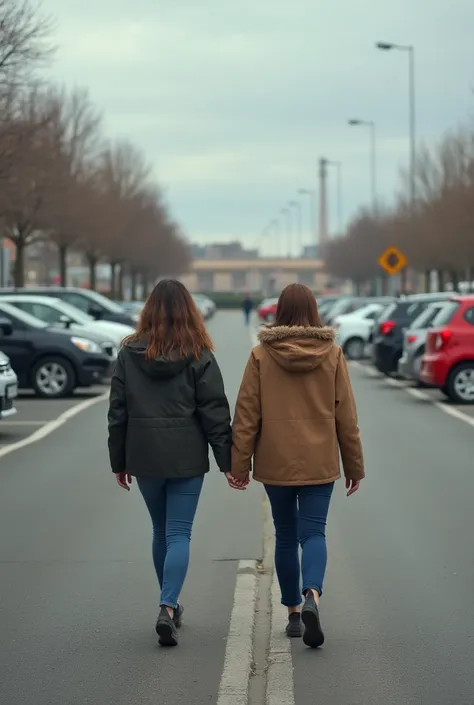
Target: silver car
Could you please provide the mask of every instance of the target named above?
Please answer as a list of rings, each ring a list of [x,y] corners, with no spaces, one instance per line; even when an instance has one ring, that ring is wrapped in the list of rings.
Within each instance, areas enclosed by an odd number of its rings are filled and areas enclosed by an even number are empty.
[[[405,379],[419,381],[419,377],[422,357],[425,351],[425,344],[428,333],[434,320],[438,314],[446,305],[446,301],[437,301],[428,305],[422,312],[404,331],[403,352],[398,364],[398,374]]]

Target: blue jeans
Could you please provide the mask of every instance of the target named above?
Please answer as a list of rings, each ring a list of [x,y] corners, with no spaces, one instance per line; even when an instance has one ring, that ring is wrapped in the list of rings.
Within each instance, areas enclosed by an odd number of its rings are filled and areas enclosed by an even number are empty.
[[[190,543],[192,527],[203,483],[204,476],[178,479],[162,479],[142,476],[137,478],[137,483],[151,516],[153,527],[153,541],[152,548],[154,565],[161,589],[160,605],[176,608],[188,568],[190,551]]]
[[[265,486],[266,491],[271,505],[276,537],[275,556],[275,567],[281,591],[281,603],[288,607],[299,606],[302,601],[302,594],[309,589],[315,589],[321,596],[327,561],[327,555],[325,531],[328,511],[334,483],[319,485],[293,486]],[[299,544],[302,550],[301,569],[299,555]]]

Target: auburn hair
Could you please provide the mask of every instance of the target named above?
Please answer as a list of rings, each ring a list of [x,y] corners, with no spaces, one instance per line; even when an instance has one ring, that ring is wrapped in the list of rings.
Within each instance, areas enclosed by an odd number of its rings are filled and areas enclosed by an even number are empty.
[[[321,319],[315,297],[311,290],[305,285],[294,283],[284,288],[279,297],[276,314],[275,326],[286,326],[323,327],[323,323]]]
[[[204,350],[214,351],[213,344],[207,333],[203,319],[193,299],[187,289],[181,282],[170,279],[163,279],[156,285],[146,301],[135,333],[127,337],[124,343],[147,340],[146,359],[153,360],[162,356],[168,356],[176,350],[181,358],[185,358],[191,355],[198,359]]]

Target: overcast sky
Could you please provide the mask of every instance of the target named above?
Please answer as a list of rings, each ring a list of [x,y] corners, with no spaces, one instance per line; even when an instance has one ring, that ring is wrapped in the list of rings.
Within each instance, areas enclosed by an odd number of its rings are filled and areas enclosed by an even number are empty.
[[[434,142],[443,132],[474,114],[474,79],[474,0],[400,0],[398,4],[377,0],[104,0],[44,0],[44,7],[57,18],[59,52],[52,74],[60,81],[88,86],[94,100],[104,111],[107,135],[130,138],[143,148],[167,194],[172,211],[190,240],[200,242],[239,238],[249,246],[260,243],[262,231],[301,187],[317,188],[317,161],[322,156],[343,162],[343,211],[345,221],[370,198],[368,129],[347,127],[350,116],[377,122],[378,195],[389,202],[398,184],[400,167],[408,165],[408,123],[407,56],[400,52],[376,52],[373,42],[383,40],[415,45],[417,69],[417,138]],[[331,230],[337,229],[335,170],[329,184]],[[308,200],[305,204],[306,243],[310,241]]]

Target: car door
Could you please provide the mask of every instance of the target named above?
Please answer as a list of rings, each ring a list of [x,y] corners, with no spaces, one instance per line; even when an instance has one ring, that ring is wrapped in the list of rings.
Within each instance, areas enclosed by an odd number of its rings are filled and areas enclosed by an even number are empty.
[[[5,354],[10,358],[11,366],[15,371],[19,379],[20,384],[23,384],[28,378],[31,362],[34,356],[36,348],[35,339],[39,333],[29,328],[21,321],[9,313],[5,313],[0,310],[0,317],[5,318],[11,321],[13,330],[11,335],[4,335],[0,329],[0,347]]]

